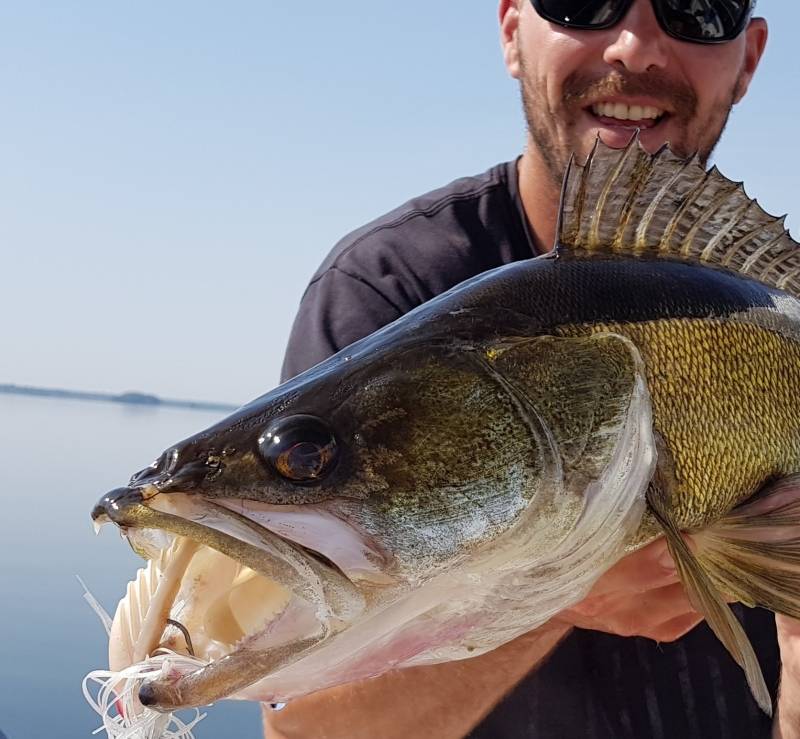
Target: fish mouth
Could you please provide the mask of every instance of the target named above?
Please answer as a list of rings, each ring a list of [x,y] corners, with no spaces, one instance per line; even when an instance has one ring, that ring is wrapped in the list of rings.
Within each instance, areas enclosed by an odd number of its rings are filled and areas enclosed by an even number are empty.
[[[295,661],[308,651],[349,626],[364,611],[371,592],[383,591],[395,581],[384,573],[380,552],[363,536],[326,510],[286,510],[292,506],[273,506],[235,499],[213,501],[194,494],[159,491],[152,486],[121,488],[106,495],[92,513],[96,526],[113,521],[136,551],[149,560],[147,568],[140,570],[117,609],[110,634],[109,659],[111,670],[122,670],[164,650],[194,657],[206,664],[195,670],[144,683],[139,690],[140,703],[163,712],[198,706],[231,696],[274,671]],[[320,530],[336,532],[335,546],[311,546]]]

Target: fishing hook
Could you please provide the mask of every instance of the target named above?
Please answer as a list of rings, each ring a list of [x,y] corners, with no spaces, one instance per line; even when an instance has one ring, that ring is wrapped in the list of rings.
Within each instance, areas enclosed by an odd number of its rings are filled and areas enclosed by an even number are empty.
[[[191,638],[187,628],[181,623],[176,620],[167,618],[166,622],[169,624],[177,628],[182,634],[185,640],[189,654],[193,657],[195,657],[194,651]]]

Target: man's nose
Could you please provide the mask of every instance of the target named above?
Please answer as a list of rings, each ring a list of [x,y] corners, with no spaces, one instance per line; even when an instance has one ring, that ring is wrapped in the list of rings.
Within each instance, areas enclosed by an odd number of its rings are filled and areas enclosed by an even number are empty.
[[[625,70],[632,73],[642,73],[649,70],[665,68],[668,59],[667,48],[670,40],[660,27],[654,13],[651,0],[635,0],[625,17],[609,31],[610,40],[604,51],[603,58],[606,63],[616,68]]]

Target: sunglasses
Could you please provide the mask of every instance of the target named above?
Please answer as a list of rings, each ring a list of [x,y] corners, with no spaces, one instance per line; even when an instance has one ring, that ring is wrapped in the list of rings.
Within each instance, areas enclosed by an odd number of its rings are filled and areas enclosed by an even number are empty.
[[[755,7],[756,0],[651,0],[655,15],[664,32],[678,40],[706,44],[723,43],[736,38],[744,29]],[[622,20],[635,0],[531,0],[536,11],[542,18],[566,28],[585,30],[597,30],[610,28]]]

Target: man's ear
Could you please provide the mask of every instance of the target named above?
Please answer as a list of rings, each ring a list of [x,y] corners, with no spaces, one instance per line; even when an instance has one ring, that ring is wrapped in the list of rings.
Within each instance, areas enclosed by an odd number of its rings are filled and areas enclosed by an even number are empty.
[[[506,68],[511,77],[518,79],[520,75],[520,67],[517,43],[517,35],[520,11],[518,2],[526,0],[500,0],[499,6],[500,38]]]
[[[765,18],[753,18],[744,32],[745,38],[745,49],[743,66],[736,88],[734,98],[734,103],[738,103],[745,95],[765,48],[768,36],[768,27]]]

